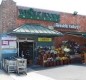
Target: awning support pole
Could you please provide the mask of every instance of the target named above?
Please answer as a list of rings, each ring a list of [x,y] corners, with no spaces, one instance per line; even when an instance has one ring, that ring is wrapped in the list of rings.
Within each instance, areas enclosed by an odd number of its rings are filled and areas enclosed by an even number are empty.
[[[19,41],[17,42],[18,44],[18,58],[19,56]]]

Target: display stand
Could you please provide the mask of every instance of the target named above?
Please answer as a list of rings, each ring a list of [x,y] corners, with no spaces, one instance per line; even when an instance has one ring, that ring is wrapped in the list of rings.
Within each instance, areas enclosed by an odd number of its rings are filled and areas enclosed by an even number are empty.
[[[17,72],[18,74],[23,73],[27,74],[27,60],[23,58],[18,58],[16,59],[17,63]]]

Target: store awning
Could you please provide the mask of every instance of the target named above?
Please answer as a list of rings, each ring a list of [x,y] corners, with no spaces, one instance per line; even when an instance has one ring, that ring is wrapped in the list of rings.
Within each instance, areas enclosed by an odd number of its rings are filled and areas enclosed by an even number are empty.
[[[19,27],[20,28],[15,29],[11,32],[9,33],[14,34],[26,34],[24,35],[28,34],[27,35],[40,36],[63,36],[63,34],[62,33],[55,30],[52,30],[46,27],[40,25],[32,24],[25,24]]]
[[[65,34],[78,35],[76,36],[85,37],[86,39],[86,32],[82,32],[76,31],[77,32],[72,31],[74,32],[66,32]]]

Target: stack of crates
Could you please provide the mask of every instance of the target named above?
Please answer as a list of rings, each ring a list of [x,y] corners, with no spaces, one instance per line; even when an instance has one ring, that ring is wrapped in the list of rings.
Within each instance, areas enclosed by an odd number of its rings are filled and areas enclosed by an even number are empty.
[[[27,71],[27,60],[23,58],[17,58],[16,61],[16,67],[17,65],[16,69],[17,67],[17,72],[18,74],[23,73],[25,73],[26,75]]]
[[[16,60],[14,60],[4,59],[3,62],[3,67],[5,71],[9,73],[12,72],[16,72]]]

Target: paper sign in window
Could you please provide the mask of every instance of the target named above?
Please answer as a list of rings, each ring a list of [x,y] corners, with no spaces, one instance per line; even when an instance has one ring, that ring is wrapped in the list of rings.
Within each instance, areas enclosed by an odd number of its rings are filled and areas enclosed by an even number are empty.
[[[9,45],[9,42],[7,41],[2,41],[2,45]]]
[[[16,46],[16,41],[9,41],[9,47],[12,48],[16,48],[17,44]]]

